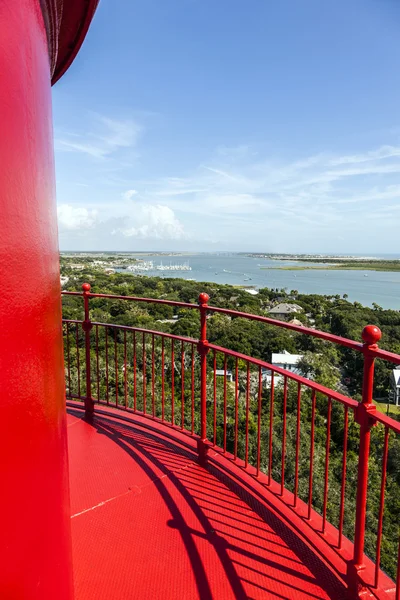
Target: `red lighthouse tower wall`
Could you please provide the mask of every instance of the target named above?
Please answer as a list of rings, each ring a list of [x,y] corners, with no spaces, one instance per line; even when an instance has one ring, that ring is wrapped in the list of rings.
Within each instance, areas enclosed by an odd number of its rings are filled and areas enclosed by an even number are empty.
[[[70,600],[73,595],[71,555],[68,474],[60,298],[60,289],[51,110],[51,73],[47,37],[39,0],[0,0],[0,11],[0,458],[1,490],[0,597],[9,600]]]

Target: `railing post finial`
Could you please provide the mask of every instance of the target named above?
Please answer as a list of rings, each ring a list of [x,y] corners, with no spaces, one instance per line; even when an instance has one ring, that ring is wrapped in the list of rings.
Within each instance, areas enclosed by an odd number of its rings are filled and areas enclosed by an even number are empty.
[[[91,287],[89,283],[83,283],[82,285],[84,304],[84,313],[85,317],[82,325],[85,335],[85,354],[86,376],[86,386],[85,409],[86,417],[90,418],[94,411],[94,403],[91,391],[91,371],[90,348],[90,333],[93,325],[90,319],[89,306],[90,291]]]
[[[362,331],[364,362],[362,400],[356,409],[355,420],[360,426],[360,435],[356,507],[356,516],[354,540],[354,550],[353,559],[348,565],[347,574],[350,598],[360,599],[365,590],[360,578],[360,573],[365,569],[364,556],[366,513],[368,485],[369,456],[370,444],[370,431],[375,422],[370,418],[376,411],[376,407],[373,401],[374,369],[375,356],[374,351],[378,348],[377,343],[381,337],[381,331],[377,326],[367,325]]]
[[[378,341],[380,340],[382,335],[381,330],[376,326],[372,325],[368,325],[363,328],[362,334],[362,338],[364,342],[364,346],[372,347],[370,346],[376,346]]]
[[[200,399],[201,425],[200,438],[198,444],[199,459],[200,463],[204,465],[206,461],[207,445],[206,446],[207,438],[207,356],[209,349],[207,339],[207,311],[209,296],[205,293],[200,293],[198,298],[199,302],[200,318],[200,334],[198,346],[198,351],[200,355],[201,378]]]

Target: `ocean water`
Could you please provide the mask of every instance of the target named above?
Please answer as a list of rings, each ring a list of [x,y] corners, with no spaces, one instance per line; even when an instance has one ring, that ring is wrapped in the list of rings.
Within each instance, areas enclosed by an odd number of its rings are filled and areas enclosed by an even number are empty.
[[[371,306],[374,302],[385,308],[400,309],[400,272],[361,271],[315,270],[293,271],[273,269],[272,267],[295,265],[301,266],[305,264],[293,261],[280,261],[255,258],[232,254],[188,254],[183,256],[173,256],[143,255],[142,258],[155,264],[182,264],[188,262],[193,269],[189,271],[175,272],[153,270],[143,273],[152,276],[169,277],[177,277],[185,279],[193,279],[200,282],[212,282],[235,285],[253,286],[257,289],[262,287],[295,289],[302,293],[309,294],[313,293],[326,295],[347,294],[350,301],[357,301],[366,306]],[[260,265],[271,269],[261,269]]]

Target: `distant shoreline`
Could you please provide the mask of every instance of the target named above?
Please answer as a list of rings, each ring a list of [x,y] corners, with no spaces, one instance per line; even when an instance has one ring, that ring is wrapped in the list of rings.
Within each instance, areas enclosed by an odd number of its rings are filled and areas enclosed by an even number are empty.
[[[315,270],[338,270],[342,271],[346,270],[369,271],[394,272],[400,272],[400,261],[372,261],[370,262],[357,260],[353,262],[344,262],[340,264],[328,262],[320,262],[323,264],[317,265],[302,265],[280,266],[273,267],[265,266],[259,268],[263,270],[281,270],[292,271]],[[320,261],[310,261],[308,262],[318,262]]]

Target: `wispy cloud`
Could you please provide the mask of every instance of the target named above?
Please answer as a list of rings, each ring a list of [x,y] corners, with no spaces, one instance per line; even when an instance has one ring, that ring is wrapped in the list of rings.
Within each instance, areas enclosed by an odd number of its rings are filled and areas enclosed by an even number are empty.
[[[92,120],[90,131],[80,134],[72,132],[56,135],[55,142],[56,150],[61,151],[82,153],[97,159],[103,159],[115,153],[119,150],[125,148],[131,148],[135,146],[142,129],[140,125],[131,120],[119,120],[99,115],[95,115]]]
[[[332,251],[339,251],[340,239],[350,239],[364,243],[364,231],[374,223],[376,240],[388,238],[387,231],[395,226],[391,213],[397,216],[400,203],[400,146],[384,145],[361,152],[334,154],[327,152],[285,160],[266,155],[247,146],[217,148],[209,158],[185,173],[178,170],[165,177],[130,178],[128,169],[114,189],[120,189],[106,202],[94,204],[98,214],[71,214],[66,208],[61,215],[64,225],[71,221],[120,239],[159,240],[169,247],[168,241],[184,242],[196,240],[203,245],[205,239],[212,239],[223,248],[256,248],[282,251],[323,250],[332,242]],[[120,124],[113,127],[107,124],[108,134],[101,139],[102,146],[101,158],[106,157],[111,148],[122,148],[136,137]],[[107,195],[115,193],[111,188]]]

